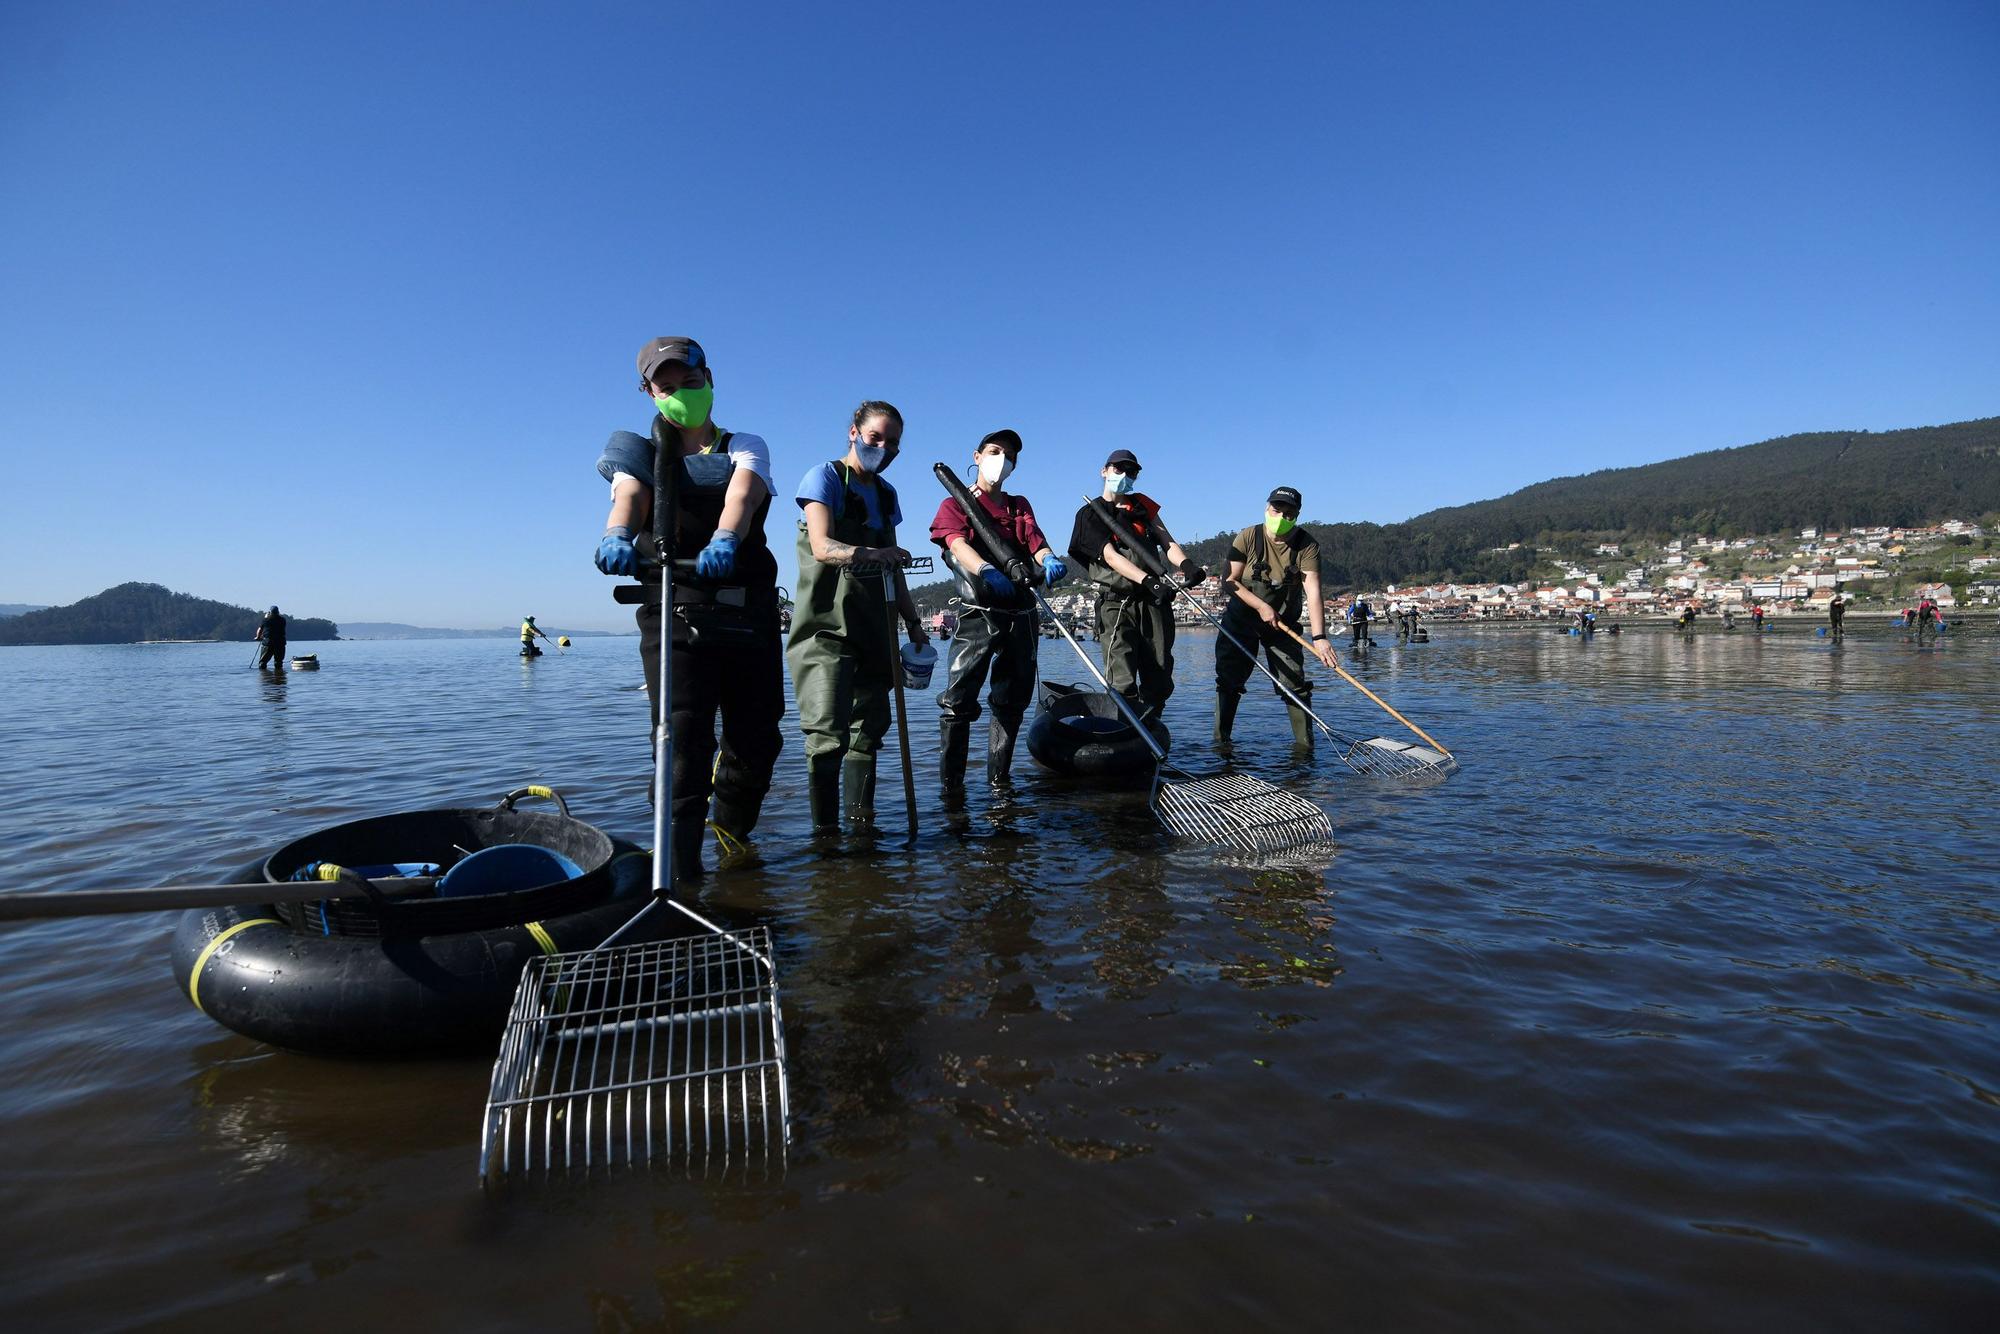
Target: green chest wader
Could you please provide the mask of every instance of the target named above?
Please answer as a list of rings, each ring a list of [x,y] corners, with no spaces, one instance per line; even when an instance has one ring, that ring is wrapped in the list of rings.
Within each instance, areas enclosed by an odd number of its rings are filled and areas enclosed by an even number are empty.
[[[872,820],[875,755],[891,721],[890,611],[881,580],[895,577],[888,569],[861,570],[826,564],[815,556],[806,524],[801,520],[798,539],[799,580],[787,653],[807,754],[812,821],[816,832],[839,827],[843,776],[848,816],[860,824]],[[845,487],[831,518],[830,539],[856,547],[892,546],[894,527],[868,524],[865,503],[844,463],[835,463]],[[878,481],[878,506],[885,515],[893,503],[894,491]]]

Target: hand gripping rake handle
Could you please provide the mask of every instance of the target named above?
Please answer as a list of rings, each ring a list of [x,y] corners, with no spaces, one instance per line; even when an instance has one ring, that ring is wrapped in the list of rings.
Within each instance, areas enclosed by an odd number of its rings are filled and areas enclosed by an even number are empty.
[[[1100,497],[1086,496],[1084,500],[1134,562],[1151,574],[1164,580],[1170,579],[1170,572],[1160,554],[1149,546],[1141,543],[1113,508]]]
[[[1336,663],[1332,669],[1342,678],[1361,692],[1440,753],[1450,757],[1451,752],[1389,705]],[[1311,645],[1287,625],[1279,621],[1280,628],[1297,641],[1310,653]]]
[[[897,588],[896,569],[890,565],[884,565],[881,575],[886,607],[886,624],[905,793],[908,846],[914,847],[918,833],[917,812],[912,754],[910,746],[901,656],[901,638],[898,633],[896,596]],[[929,565],[929,558],[921,558],[925,566]]]
[[[1341,737],[1312,710],[1301,697],[1274,674],[1257,656],[1251,648],[1247,646],[1189,592],[1184,587],[1176,586],[1178,593],[1205,619],[1246,657],[1256,669],[1268,678],[1291,705],[1300,709],[1330,738],[1345,744],[1346,738]]]
[[[1304,712],[1325,735],[1336,741],[1345,741],[1317,716],[1301,697],[1271,672],[1269,668],[1184,587],[1173,583],[1157,553],[1140,543],[1107,503],[1098,498],[1086,497],[1093,511],[1112,532],[1115,538],[1138,563],[1174,588],[1205,620],[1248,658],[1252,665],[1267,677],[1290,704]]]
[[[965,484],[944,463],[934,463],[932,471],[950,496],[961,505],[976,536],[992,558],[1014,582],[1034,589],[1043,583],[1042,572],[1031,564],[1019,550],[993,524],[990,516]]]

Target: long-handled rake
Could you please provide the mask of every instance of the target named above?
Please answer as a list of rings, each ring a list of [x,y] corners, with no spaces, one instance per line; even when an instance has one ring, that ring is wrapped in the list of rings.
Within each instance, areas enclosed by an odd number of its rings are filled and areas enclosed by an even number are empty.
[[[484,1117],[480,1172],[488,1181],[514,1173],[587,1172],[598,1167],[660,1163],[695,1172],[781,1163],[791,1134],[782,1018],[769,936],[762,926],[746,933],[731,933],[672,898],[673,845],[671,748],[672,654],[675,625],[671,528],[680,458],[657,429],[656,478],[667,493],[654,506],[654,536],[662,570],[659,686],[654,733],[654,842],[651,901],[593,950],[534,958],[523,971],[495,1064]],[[704,929],[708,934],[620,946],[616,942],[663,901]]]
[[[898,730],[906,806],[907,845],[914,847],[917,836],[917,804],[900,649],[902,641],[897,628],[897,595],[899,582],[895,565],[883,565],[881,572],[885,599],[895,714]],[[929,572],[932,562],[929,556],[911,558],[901,567],[906,571]]]
[[[1236,636],[1183,588],[1180,593],[1271,680],[1290,702],[1301,708],[1329,736],[1345,748],[1339,758],[1351,769],[1365,776],[1401,782],[1437,782],[1459,769],[1453,755],[1336,664],[1332,669],[1424,740],[1429,748],[1380,736],[1356,740],[1336,733],[1307,708],[1302,699],[1273,674]],[[1281,619],[1273,624],[1301,645],[1307,655],[1313,655],[1311,644]],[[1237,586],[1234,593],[1248,605],[1248,594]]]
[[[1140,542],[1103,499],[1085,496],[1087,503],[1126,553],[1139,566],[1168,585],[1220,634],[1229,640],[1273,684],[1288,702],[1302,711],[1327,736],[1341,746],[1340,759],[1348,768],[1364,776],[1402,782],[1434,782],[1457,770],[1457,761],[1432,740],[1433,751],[1383,737],[1356,739],[1339,734],[1318,716],[1299,694],[1277,677],[1257,656],[1186,588],[1175,582],[1156,551]],[[1287,627],[1288,632],[1310,651],[1310,645]],[[1359,683],[1342,671],[1342,677],[1368,693]],[[1407,726],[1415,726],[1396,715]]]
[[[1169,766],[1165,752],[1127,700],[1114,689],[1062,619],[1050,607],[1038,588],[1033,591],[1039,604],[1154,755],[1156,762],[1148,804],[1155,814],[1172,832],[1250,854],[1267,854],[1333,840],[1330,819],[1322,808],[1253,775],[1226,773],[1207,776],[1188,775]]]
[[[1335,663],[1334,671],[1424,741],[1428,748],[1384,737],[1376,737],[1352,743],[1343,760],[1358,771],[1380,777],[1402,780],[1441,780],[1459,769],[1458,761],[1448,750]],[[1279,626],[1310,654],[1311,645],[1289,626],[1279,621]]]

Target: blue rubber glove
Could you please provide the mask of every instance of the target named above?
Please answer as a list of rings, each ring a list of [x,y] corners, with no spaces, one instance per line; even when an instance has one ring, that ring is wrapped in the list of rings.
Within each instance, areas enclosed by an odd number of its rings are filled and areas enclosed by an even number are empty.
[[[1007,575],[996,567],[990,565],[981,571],[980,577],[989,591],[997,597],[1011,597],[1015,591],[1013,582]]]
[[[702,578],[715,579],[726,578],[733,572],[738,536],[732,531],[724,529],[716,531],[709,544],[696,557],[696,571]]]
[[[1061,582],[1068,574],[1066,563],[1052,551],[1043,554],[1041,562],[1047,584],[1052,587]]]
[[[607,530],[601,539],[595,555],[595,563],[603,574],[631,576],[635,573],[637,566],[636,552],[630,537],[630,529],[623,526],[613,526]]]

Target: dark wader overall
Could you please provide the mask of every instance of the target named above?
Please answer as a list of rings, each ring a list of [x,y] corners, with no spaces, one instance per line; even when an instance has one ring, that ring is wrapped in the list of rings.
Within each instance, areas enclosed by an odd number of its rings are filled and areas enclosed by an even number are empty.
[[[979,692],[991,672],[989,740],[987,775],[989,784],[1000,788],[1009,784],[1012,757],[1021,722],[1034,693],[1039,648],[1038,617],[1032,593],[1018,586],[1012,599],[997,599],[981,580],[964,572],[947,549],[945,557],[966,607],[959,620],[950,657],[950,682],[939,695],[942,791],[948,803],[962,799],[971,728],[980,715]],[[991,557],[974,534],[970,544],[991,562]]]
[[[285,670],[285,658],[287,625],[285,617],[268,615],[259,623],[263,634],[257,668],[261,670],[268,664],[275,664],[275,669],[281,671]]]
[[[1084,556],[1089,577],[1098,586],[1096,633],[1102,647],[1105,676],[1114,690],[1134,702],[1141,714],[1157,716],[1174,690],[1172,649],[1176,632],[1169,605],[1161,606],[1143,588],[1102,562],[1100,551],[1072,552]],[[1162,548],[1145,513],[1116,506],[1122,518],[1133,524],[1140,541]],[[1103,541],[1117,548],[1116,538],[1106,531]]]
[[[815,556],[806,523],[800,520],[798,541],[799,581],[787,651],[808,761],[810,807],[815,832],[839,828],[841,817],[841,788],[845,782],[847,816],[857,824],[872,823],[876,754],[891,722],[892,660],[890,605],[885,599],[884,580],[894,580],[894,571],[825,564]],[[831,540],[858,547],[893,546],[893,526],[868,524],[866,506],[844,461],[835,464],[845,485],[829,523]],[[893,510],[895,491],[878,478],[878,512],[886,517]]]
[[[1239,599],[1231,598],[1222,617],[1224,627],[1254,652],[1261,646],[1271,673],[1309,703],[1312,687],[1303,667],[1303,648],[1277,628],[1267,627],[1258,615]],[[1304,586],[1303,573],[1294,562],[1280,579],[1273,580],[1269,533],[1261,523],[1253,530],[1241,585],[1275,610],[1281,623],[1300,633]],[[1226,637],[1219,636],[1216,643],[1217,705],[1215,741],[1224,745],[1230,741],[1234,718],[1253,668],[1253,660]],[[1313,743],[1312,723],[1306,713],[1286,699],[1295,745],[1309,750]]]
[[[675,570],[671,715],[674,842],[678,874],[699,874],[704,821],[711,819],[726,848],[747,838],[757,824],[782,744],[783,672],[776,597],[776,563],[765,540],[764,523],[771,499],[766,495],[739,541],[733,573],[726,581],[710,581]],[[672,506],[671,558],[690,561],[706,546],[719,523],[733,469],[725,432],[704,452],[679,457],[679,433],[660,418],[654,427],[655,475],[666,468],[667,486],[655,489],[655,503]],[[661,611],[655,602],[638,607],[642,657],[653,722],[658,723]],[[658,570],[642,566],[642,574],[657,584]],[[720,758],[717,754],[717,715],[721,722]]]

